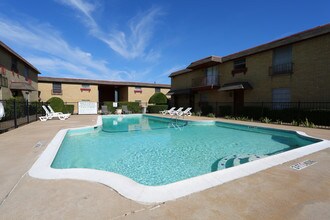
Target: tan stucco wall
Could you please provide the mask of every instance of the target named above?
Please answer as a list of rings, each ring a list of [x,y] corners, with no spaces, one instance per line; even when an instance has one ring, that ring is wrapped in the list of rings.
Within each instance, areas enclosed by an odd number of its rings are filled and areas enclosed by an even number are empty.
[[[292,96],[294,100],[309,101],[330,101],[330,91],[329,93],[330,83],[330,34],[325,35],[308,41],[295,44],[293,48],[294,62],[294,73],[292,76]]]
[[[155,94],[155,88],[145,87],[141,87],[142,89],[142,93],[134,93],[135,87],[128,87],[128,101],[133,102],[135,102],[137,100],[141,100],[141,102],[145,103],[149,101],[150,97],[154,94]],[[161,92],[166,95],[169,90],[170,89],[161,88],[160,92]]]
[[[277,84],[281,82],[277,77],[273,77],[269,76],[269,68],[272,64],[272,51],[268,51],[246,57],[246,64],[247,70],[246,74],[242,73],[232,75],[233,65],[233,61],[227,62],[220,65],[220,84],[223,85],[227,83],[240,82],[249,82],[253,88],[252,90],[246,90],[244,96],[244,101],[248,102],[271,101],[272,97],[271,94],[273,85],[275,87],[279,86]],[[222,94],[227,94],[226,97],[230,96],[229,92],[218,92]],[[220,96],[217,101],[222,101]],[[232,99],[231,97],[230,100],[226,99],[226,101],[231,101]],[[289,75],[284,77],[290,77]]]
[[[29,83],[29,81],[26,81],[24,75],[24,71],[25,65],[22,61],[18,59],[17,63],[18,73],[14,73],[10,70],[11,68],[12,57],[9,53],[4,50],[0,48],[0,66],[5,68],[5,74],[0,73],[4,78],[5,76],[8,80],[8,87],[1,87],[0,92],[0,99],[4,100],[9,99],[13,97],[12,91],[9,88],[11,84],[11,82],[24,82]],[[35,87],[36,91],[29,92],[27,95],[25,91],[24,90],[23,95],[26,100],[33,101],[38,101],[38,79],[37,81],[38,76],[37,72],[36,72],[32,69],[28,67],[29,70],[28,77],[31,81],[30,84],[34,89]]]
[[[198,69],[184,74],[175,76],[171,78],[171,88],[176,90],[180,89],[184,89],[191,88],[192,86],[192,80],[195,78],[205,76],[205,69]]]
[[[98,86],[96,85],[90,85],[90,91],[81,91],[80,89],[81,87],[82,89],[81,84],[66,84],[62,83],[62,94],[60,95],[52,94],[52,83],[46,82],[39,82],[39,91],[41,92],[40,97],[42,102],[43,100],[44,102],[48,100],[52,97],[58,97],[62,99],[63,101],[74,105],[74,112],[77,112],[77,102],[81,101],[85,101],[98,102]]]

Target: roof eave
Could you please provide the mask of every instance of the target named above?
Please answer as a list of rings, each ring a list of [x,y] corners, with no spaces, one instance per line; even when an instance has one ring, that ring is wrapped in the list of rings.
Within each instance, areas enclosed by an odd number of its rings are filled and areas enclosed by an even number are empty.
[[[303,31],[283,38],[279,39],[251,48],[232,54],[223,57],[221,61],[225,62],[244,57],[262,52],[276,48],[299,42],[302,41],[320,36],[326,34],[330,33],[330,24],[326,24],[326,25],[319,26],[314,28]]]
[[[191,63],[187,68],[188,69],[193,69],[191,70],[199,69],[216,65],[221,63],[222,62],[222,58],[218,56],[210,56],[205,58],[204,58]]]
[[[8,52],[16,57],[22,61],[28,66],[35,71],[36,71],[37,74],[41,74],[39,70],[30,63],[25,59],[21,56],[8,46],[4,43],[1,40],[0,42],[0,46],[2,47]]]
[[[45,77],[39,77],[38,80],[40,82],[56,82],[72,84],[83,84],[83,83],[95,85],[105,85],[124,86],[134,86],[151,87],[170,88],[171,86],[167,84],[144,83],[140,82],[125,82],[117,81],[97,80],[82,79],[72,78],[65,78]]]

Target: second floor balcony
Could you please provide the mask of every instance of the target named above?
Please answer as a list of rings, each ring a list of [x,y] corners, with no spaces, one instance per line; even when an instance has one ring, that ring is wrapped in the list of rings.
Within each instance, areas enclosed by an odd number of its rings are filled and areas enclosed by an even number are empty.
[[[220,84],[218,75],[212,75],[214,76],[209,76],[197,77],[193,79],[192,80],[192,88],[195,89],[216,89],[220,87]]]

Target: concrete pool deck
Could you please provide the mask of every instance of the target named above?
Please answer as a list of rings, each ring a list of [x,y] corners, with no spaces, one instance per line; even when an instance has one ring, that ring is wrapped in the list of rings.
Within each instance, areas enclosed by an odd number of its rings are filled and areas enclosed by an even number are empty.
[[[32,123],[0,135],[0,219],[80,219],[84,218],[107,219],[229,219],[330,219],[330,213],[330,153],[329,148],[237,180],[226,183],[201,192],[192,194],[176,200],[154,205],[143,205],[130,200],[123,197],[108,187],[98,183],[76,180],[41,180],[30,177],[27,173],[33,164],[44,150],[47,145],[60,129],[94,125],[98,116],[74,116],[65,121],[55,120]],[[330,130],[262,124],[247,122],[239,122],[240,123],[291,130],[300,130],[312,136],[330,140]],[[290,166],[308,159],[314,160],[319,163],[299,171],[291,169]],[[237,121],[222,120],[228,122],[238,123]]]

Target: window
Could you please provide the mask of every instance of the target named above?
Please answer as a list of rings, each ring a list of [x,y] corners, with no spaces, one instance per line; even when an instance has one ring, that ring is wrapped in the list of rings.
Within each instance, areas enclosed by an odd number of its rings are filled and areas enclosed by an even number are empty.
[[[62,86],[61,85],[63,84],[56,82],[53,83],[52,93],[55,94],[62,94],[62,87],[61,89]]]
[[[272,65],[270,69],[270,75],[279,74],[284,74],[291,73],[293,72],[292,53],[292,47],[291,45],[289,46],[277,48],[273,50],[273,61]]]
[[[15,73],[18,73],[18,62],[16,58],[14,57],[12,57],[12,58],[11,62],[12,60],[11,71],[17,72]]]
[[[288,108],[291,101],[291,92],[289,88],[277,88],[272,90],[272,94],[273,108],[275,109],[279,109]]]
[[[232,75],[240,73],[242,73],[246,74],[247,70],[246,63],[246,59],[244,58],[236,60],[233,62],[233,66]]]
[[[82,84],[80,90],[83,91],[89,91],[90,92],[91,91],[90,84]]]
[[[155,93],[157,93],[161,92],[161,89],[159,88],[155,88]]]
[[[29,70],[27,66],[25,66],[24,69],[24,73],[25,81],[28,81]]]
[[[1,75],[0,76],[0,87],[8,87],[8,79],[5,77]]]
[[[138,86],[136,86],[134,90],[134,93],[142,93],[142,88]]]
[[[240,69],[245,69],[246,67],[246,62],[245,58],[243,59],[235,60],[234,63],[234,68],[235,70]]]
[[[216,66],[211,66],[213,67],[208,67],[206,70],[206,85],[218,85],[218,67]]]

